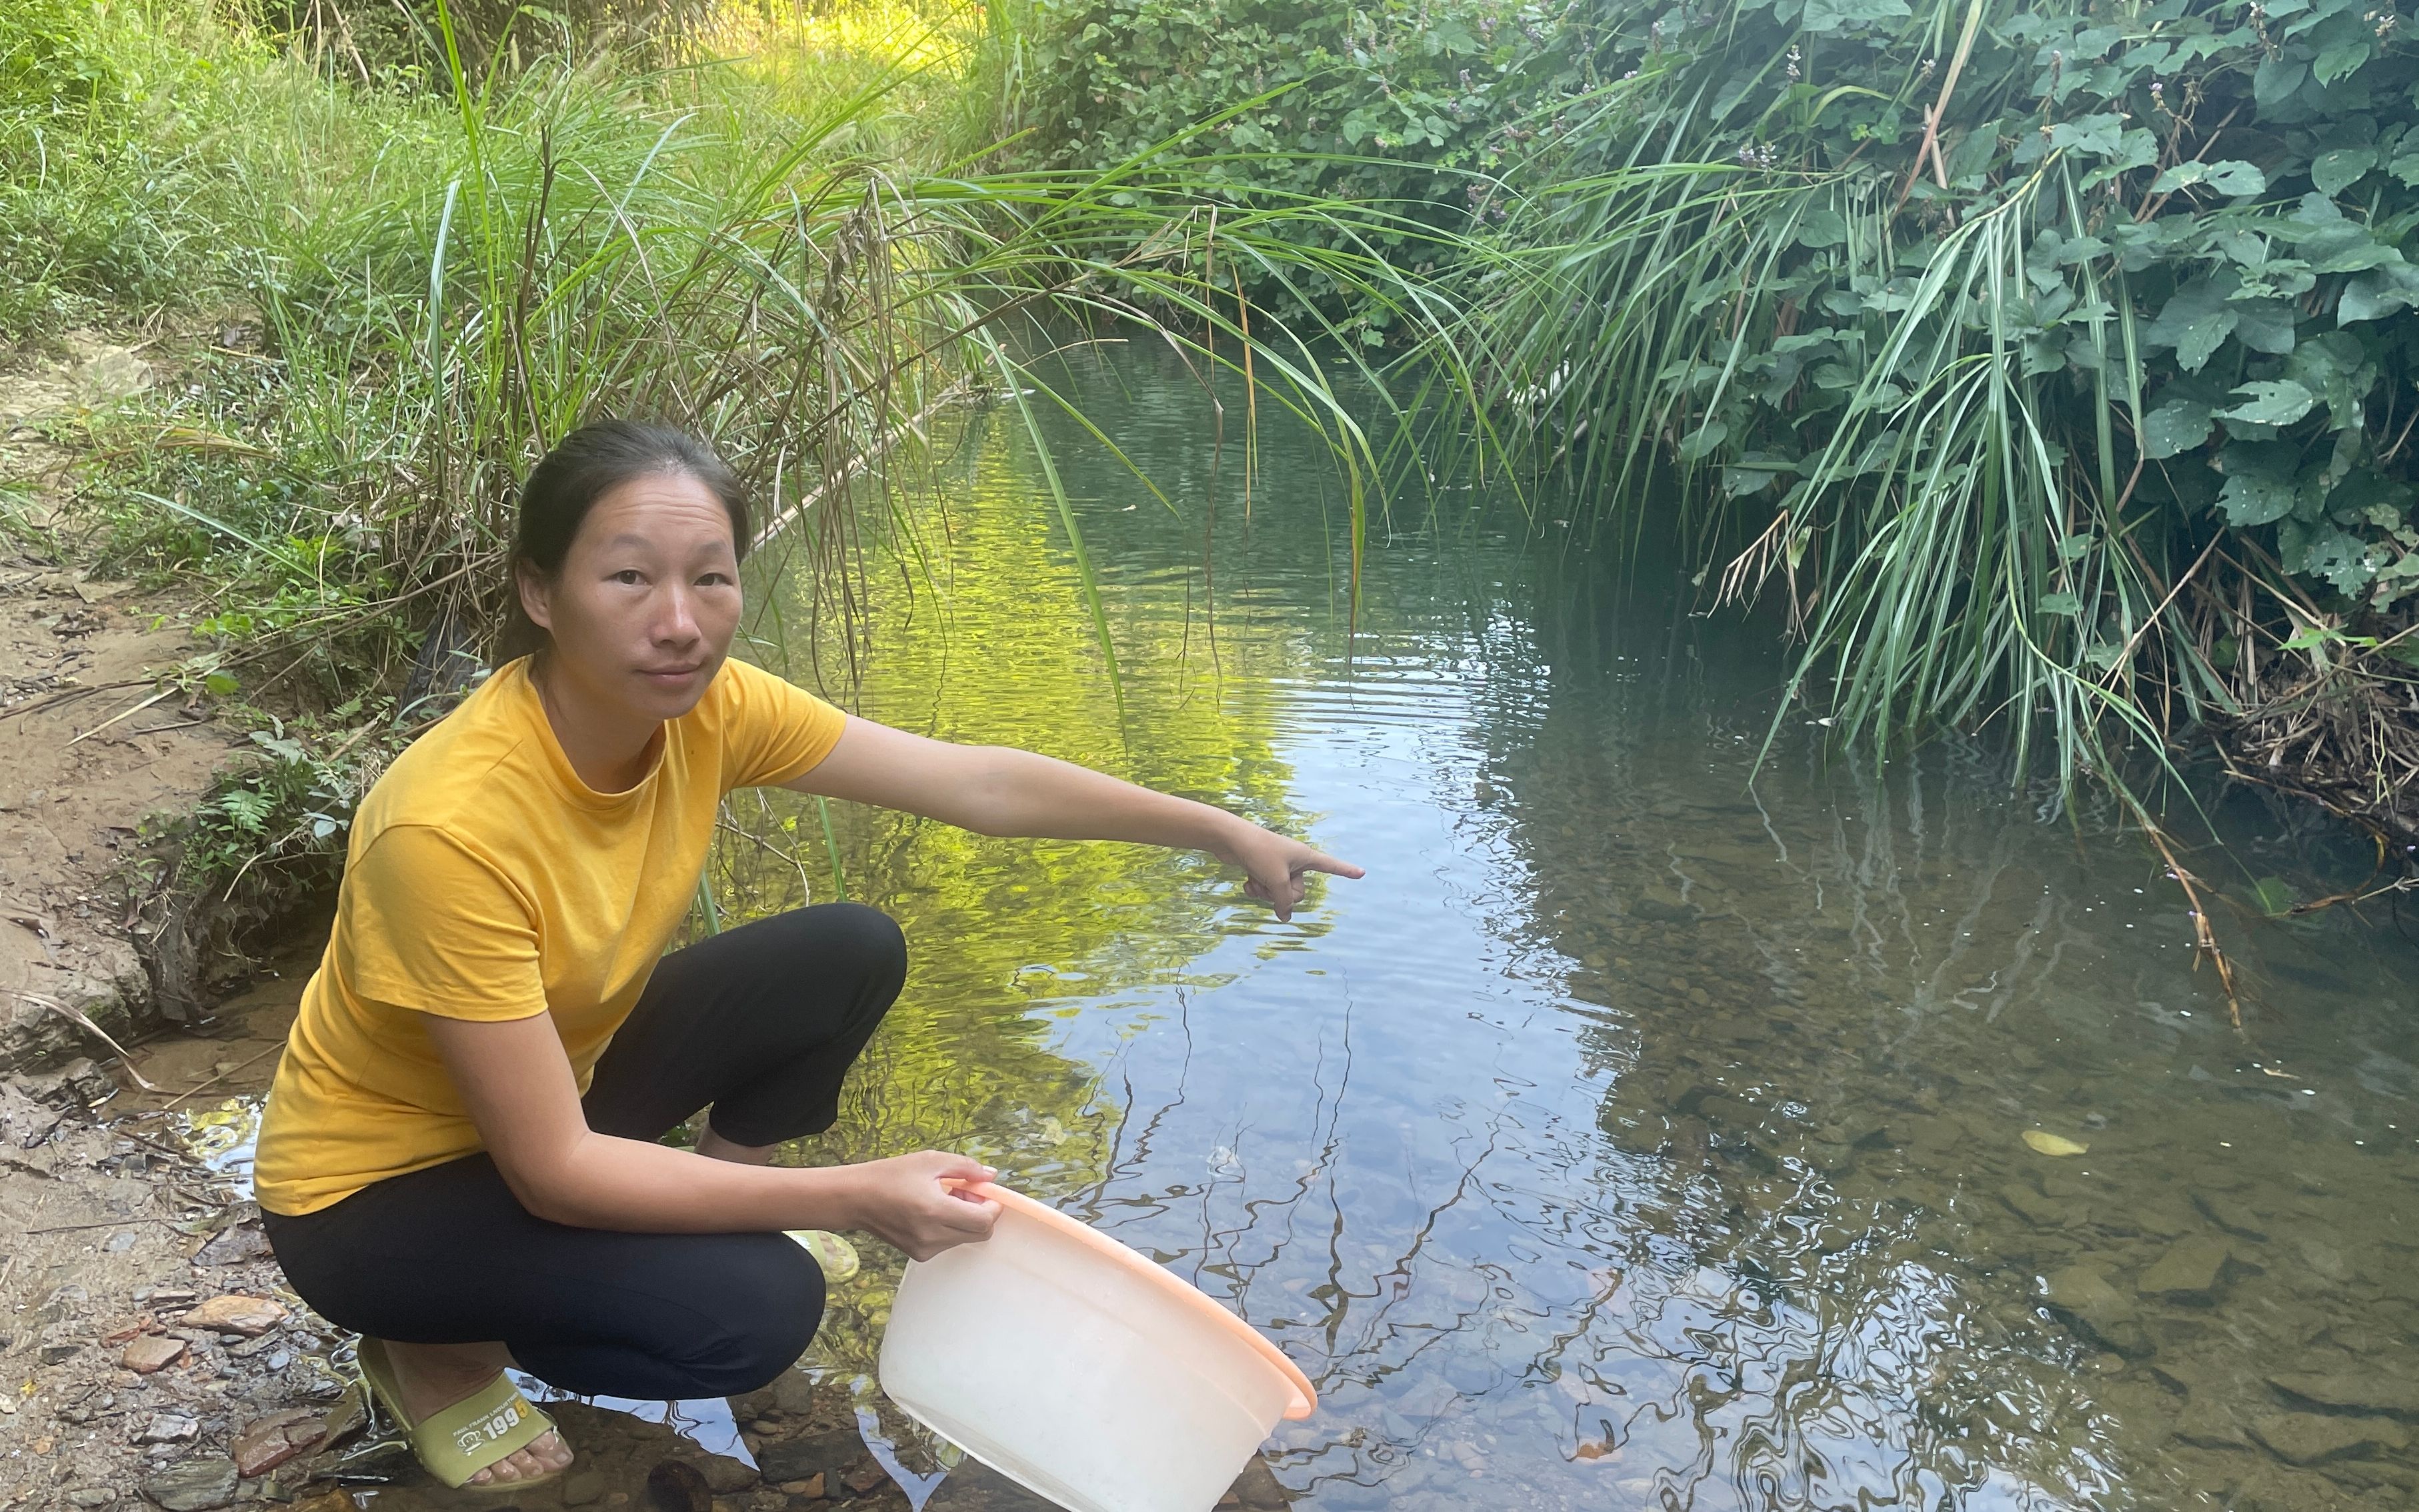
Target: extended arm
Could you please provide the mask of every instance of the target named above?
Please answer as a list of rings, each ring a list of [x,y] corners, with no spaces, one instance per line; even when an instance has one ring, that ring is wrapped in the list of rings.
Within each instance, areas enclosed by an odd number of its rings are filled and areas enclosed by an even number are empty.
[[[836,747],[816,767],[788,785],[796,791],[857,801],[918,814],[985,835],[1074,840],[1121,841],[1206,851],[1247,872],[1249,893],[1271,903],[1280,918],[1287,918],[1302,898],[1308,871],[1358,879],[1364,871],[1212,806],[1157,793],[1078,765],[1010,748],[955,745],[851,717]]]
[[[820,1169],[746,1165],[648,1142],[597,1134],[587,1127],[571,1065],[547,1014],[501,1022],[464,1021],[425,1014],[424,1020],[500,1172],[524,1207],[543,1219],[576,1227],[645,1232],[722,1232],[855,1228],[871,1230],[917,1259],[988,1235],[997,1205],[959,1197],[940,1184],[945,1179],[989,1180],[991,1169],[965,1157],[932,1152]]]

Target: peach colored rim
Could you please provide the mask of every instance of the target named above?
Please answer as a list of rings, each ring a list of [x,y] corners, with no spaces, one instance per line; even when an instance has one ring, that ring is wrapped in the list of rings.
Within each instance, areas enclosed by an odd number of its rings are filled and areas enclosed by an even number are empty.
[[[1247,1344],[1268,1363],[1277,1368],[1295,1391],[1297,1399],[1281,1415],[1287,1420],[1306,1419],[1316,1409],[1317,1394],[1302,1370],[1256,1330],[1199,1289],[1158,1265],[1134,1249],[1034,1199],[993,1182],[963,1183],[951,1179],[947,1184],[961,1185],[973,1195],[997,1201],[1004,1207],[1029,1217],[1141,1274],[1185,1307],[1216,1319],[1220,1326]]]

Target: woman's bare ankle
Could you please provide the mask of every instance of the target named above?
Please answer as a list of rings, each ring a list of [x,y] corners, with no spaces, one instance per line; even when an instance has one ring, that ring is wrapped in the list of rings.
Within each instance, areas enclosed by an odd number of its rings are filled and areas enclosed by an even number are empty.
[[[506,1347],[501,1342],[431,1345],[386,1341],[387,1357],[393,1363],[406,1409],[418,1420],[469,1396],[513,1362]]]

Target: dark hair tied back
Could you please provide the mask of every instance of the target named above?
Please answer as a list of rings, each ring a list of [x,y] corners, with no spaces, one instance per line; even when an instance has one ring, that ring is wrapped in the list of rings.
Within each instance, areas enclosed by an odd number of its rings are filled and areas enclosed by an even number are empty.
[[[547,647],[549,634],[526,617],[518,593],[518,571],[524,563],[549,580],[559,572],[583,521],[599,498],[624,483],[648,476],[670,474],[692,477],[715,495],[731,518],[735,553],[743,561],[750,545],[749,511],[737,476],[708,445],[673,427],[634,421],[608,420],[584,425],[560,440],[531,472],[521,490],[516,536],[507,570],[507,618],[498,644],[498,664]]]

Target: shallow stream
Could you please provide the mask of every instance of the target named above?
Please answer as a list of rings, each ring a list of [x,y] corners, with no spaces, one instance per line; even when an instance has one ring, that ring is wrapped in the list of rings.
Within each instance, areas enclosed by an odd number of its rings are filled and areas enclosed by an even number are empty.
[[[1119,664],[1113,684],[1050,493],[1008,408],[902,488],[914,546],[868,544],[854,581],[864,639],[813,642],[803,558],[760,562],[756,656],[873,717],[953,739],[1022,744],[1249,812],[1369,869],[1281,925],[1210,863],[1120,846],[994,841],[921,824],[742,795],[713,880],[724,923],[841,891],[901,918],[917,964],[837,1131],[802,1160],[958,1147],[1158,1257],[1265,1329],[1317,1384],[1321,1411],[1280,1432],[1276,1474],[1309,1507],[2401,1507],[2419,1495],[2419,957],[2399,896],[2276,918],[2274,903],[2359,887],[2371,856],[2246,794],[2204,794],[2230,847],[2193,853],[2245,988],[2239,1033],[2155,852],[2094,810],[2072,817],[1989,750],[1947,740],[1879,767],[1794,715],[1758,764],[1786,661],[1772,623],[1692,615],[1701,594],[1660,571],[1613,572],[1550,518],[1526,536],[1501,502],[1494,534],[1372,530],[1357,621],[1349,602],[1345,491],[1323,450],[1264,414],[1249,505],[1240,404],[1214,455],[1203,397],[1176,369],[1132,358],[1078,378],[1082,401],[1174,502],[1163,504],[1069,425],[1054,433]],[[843,1373],[868,1365],[895,1265],[871,1253],[817,1347]],[[2027,1131],[2087,1148],[2043,1154]]]

